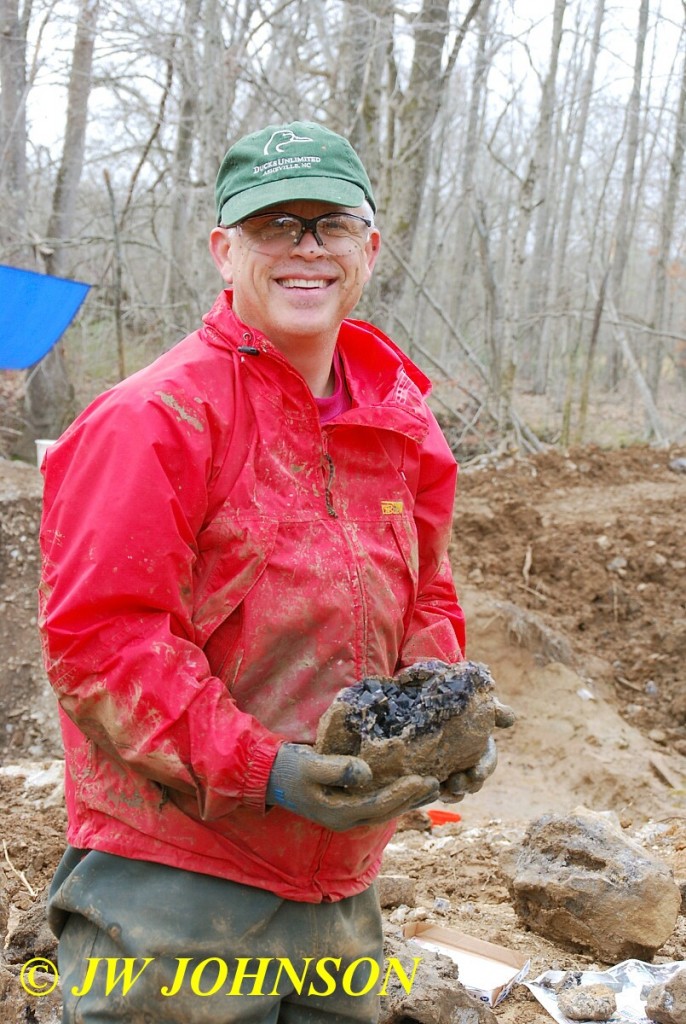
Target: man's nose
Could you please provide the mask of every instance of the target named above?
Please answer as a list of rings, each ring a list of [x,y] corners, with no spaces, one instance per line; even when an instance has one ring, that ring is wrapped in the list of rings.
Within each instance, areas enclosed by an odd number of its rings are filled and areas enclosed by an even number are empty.
[[[293,253],[302,256],[313,256],[317,257],[325,252],[323,245],[318,242],[312,229],[305,229],[299,241],[293,248]]]

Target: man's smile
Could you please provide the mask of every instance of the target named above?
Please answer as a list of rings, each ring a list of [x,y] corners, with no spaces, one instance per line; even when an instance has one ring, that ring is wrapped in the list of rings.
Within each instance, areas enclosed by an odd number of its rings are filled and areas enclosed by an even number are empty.
[[[289,288],[299,288],[312,289],[325,288],[331,283],[329,279],[316,278],[318,279],[302,278],[281,278],[277,281],[282,287]]]

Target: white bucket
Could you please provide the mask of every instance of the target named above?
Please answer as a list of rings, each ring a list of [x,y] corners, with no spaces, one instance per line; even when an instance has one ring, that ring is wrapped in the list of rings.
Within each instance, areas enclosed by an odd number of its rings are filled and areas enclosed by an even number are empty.
[[[40,468],[48,448],[55,443],[55,439],[35,439],[37,466]]]

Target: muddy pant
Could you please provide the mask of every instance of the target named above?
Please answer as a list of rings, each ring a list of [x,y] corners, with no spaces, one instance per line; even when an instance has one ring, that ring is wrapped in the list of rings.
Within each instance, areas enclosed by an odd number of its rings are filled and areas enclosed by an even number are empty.
[[[285,900],[260,889],[152,863],[68,848],[51,885],[48,913],[52,929],[59,938],[58,964],[64,1005],[63,1024],[278,1024],[372,1024],[378,1019],[378,993],[383,981],[381,920],[375,888],[336,903],[310,904]]]

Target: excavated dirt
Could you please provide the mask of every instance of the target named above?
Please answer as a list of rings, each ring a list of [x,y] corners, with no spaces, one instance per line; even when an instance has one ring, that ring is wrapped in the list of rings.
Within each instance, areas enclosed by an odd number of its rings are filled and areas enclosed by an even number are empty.
[[[515,708],[516,726],[498,732],[500,766],[481,792],[457,805],[462,821],[431,828],[425,814],[397,833],[386,854],[384,871],[411,877],[415,884],[416,907],[385,911],[388,931],[394,935],[408,918],[428,918],[530,956],[532,978],[547,969],[582,970],[608,965],[523,929],[515,915],[499,865],[499,856],[522,837],[528,822],[546,812],[564,813],[579,805],[615,812],[629,835],[671,866],[678,881],[686,880],[686,549],[684,544],[686,475],[669,466],[686,451],[638,448],[609,452],[589,447],[565,455],[552,450],[533,458],[490,458],[472,463],[461,474],[452,550],[455,574],[468,617],[468,656],[490,667],[501,699]],[[24,925],[15,959],[27,956],[26,914],[38,903],[62,850],[65,819],[56,775],[60,750],[53,700],[44,681],[35,624],[40,476],[32,467],[0,460],[0,762],[0,800],[3,847],[0,857],[0,920],[7,895],[10,931]],[[506,1024],[544,1024],[552,1019],[524,986],[519,985],[494,1012]],[[655,960],[686,960],[686,917],[682,916]],[[26,1020],[49,1020],[30,1000]],[[34,950],[43,942],[36,927]]]

